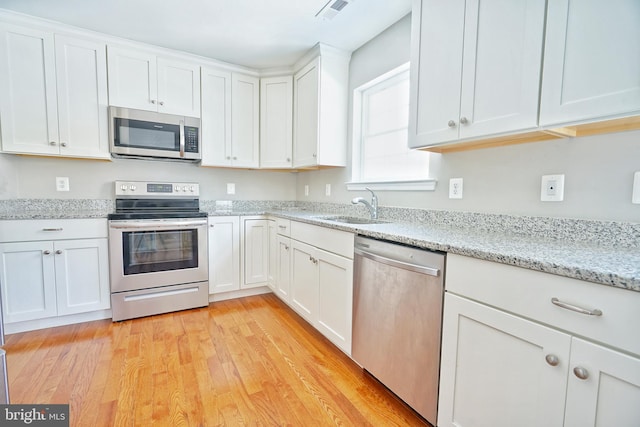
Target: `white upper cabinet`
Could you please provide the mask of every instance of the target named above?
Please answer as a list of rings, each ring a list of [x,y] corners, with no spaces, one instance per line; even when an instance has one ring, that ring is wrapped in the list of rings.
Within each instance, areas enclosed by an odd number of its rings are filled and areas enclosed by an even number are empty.
[[[62,36],[38,29],[0,24],[0,118],[2,122],[2,150],[6,152],[75,157],[98,158],[109,158],[108,144],[107,101],[106,44],[96,41]]]
[[[202,148],[202,166],[226,166],[230,163],[227,159],[227,153],[231,154],[231,72],[208,68],[202,68],[202,109],[201,126]]]
[[[260,144],[259,137],[260,116],[259,111],[259,107],[260,85],[259,78],[237,73],[232,73],[232,143],[231,162],[233,167],[244,167],[255,168],[259,167]]]
[[[202,71],[202,129],[203,151],[202,166],[211,166],[245,168],[258,168],[260,151],[259,130],[259,79],[252,76],[215,69],[204,69]]]
[[[314,59],[302,66],[294,75],[293,130],[293,167],[298,168],[312,168],[326,166],[346,166],[347,117],[348,91],[348,71],[350,55],[324,45],[317,45],[312,53],[316,55]]]
[[[261,168],[292,168],[292,149],[293,127],[292,121],[293,113],[293,76],[284,76],[261,78],[260,83],[260,164]]]
[[[445,2],[434,0],[414,0],[412,23],[411,91],[409,134],[409,147],[414,148],[430,146],[459,140],[533,129],[537,127],[539,92],[544,28],[545,2],[537,0],[504,1],[498,0],[454,0]]]
[[[156,56],[154,53],[138,50],[108,46],[109,93],[109,104],[117,106],[194,117],[200,117],[200,68],[198,64],[186,62],[182,60]]]
[[[635,0],[588,1],[579,0],[555,0],[549,2],[548,9],[540,117],[541,126],[602,119],[640,113],[640,2]]]

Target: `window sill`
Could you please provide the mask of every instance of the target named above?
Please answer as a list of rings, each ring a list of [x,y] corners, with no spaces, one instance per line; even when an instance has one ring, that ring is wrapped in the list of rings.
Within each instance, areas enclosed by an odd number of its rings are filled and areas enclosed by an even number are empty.
[[[368,188],[372,190],[385,191],[435,191],[437,180],[431,179],[425,180],[403,181],[381,182],[350,182],[346,183],[347,189],[349,191],[359,191]]]

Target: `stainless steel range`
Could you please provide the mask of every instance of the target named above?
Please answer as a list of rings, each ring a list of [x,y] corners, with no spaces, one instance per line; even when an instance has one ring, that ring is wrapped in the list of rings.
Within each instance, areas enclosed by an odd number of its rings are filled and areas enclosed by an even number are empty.
[[[182,183],[115,181],[116,205],[115,213],[109,215],[109,241],[111,300],[113,321],[117,321],[156,314],[204,306],[208,306],[207,219],[207,213],[199,211],[199,185],[195,183]]]

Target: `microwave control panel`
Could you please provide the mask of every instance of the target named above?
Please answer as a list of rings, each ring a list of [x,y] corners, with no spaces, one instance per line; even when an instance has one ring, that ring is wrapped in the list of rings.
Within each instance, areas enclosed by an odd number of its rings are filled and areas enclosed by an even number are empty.
[[[198,140],[199,128],[190,126],[184,126],[185,138],[185,152],[198,153]]]

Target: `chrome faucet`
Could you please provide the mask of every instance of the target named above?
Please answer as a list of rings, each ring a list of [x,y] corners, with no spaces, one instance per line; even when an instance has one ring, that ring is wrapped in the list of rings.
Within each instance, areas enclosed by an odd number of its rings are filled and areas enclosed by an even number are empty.
[[[365,189],[371,193],[372,198],[370,203],[362,197],[357,197],[352,200],[352,203],[355,204],[362,203],[368,208],[370,213],[371,219],[378,219],[378,201],[377,197],[374,192],[370,189],[365,187]]]

